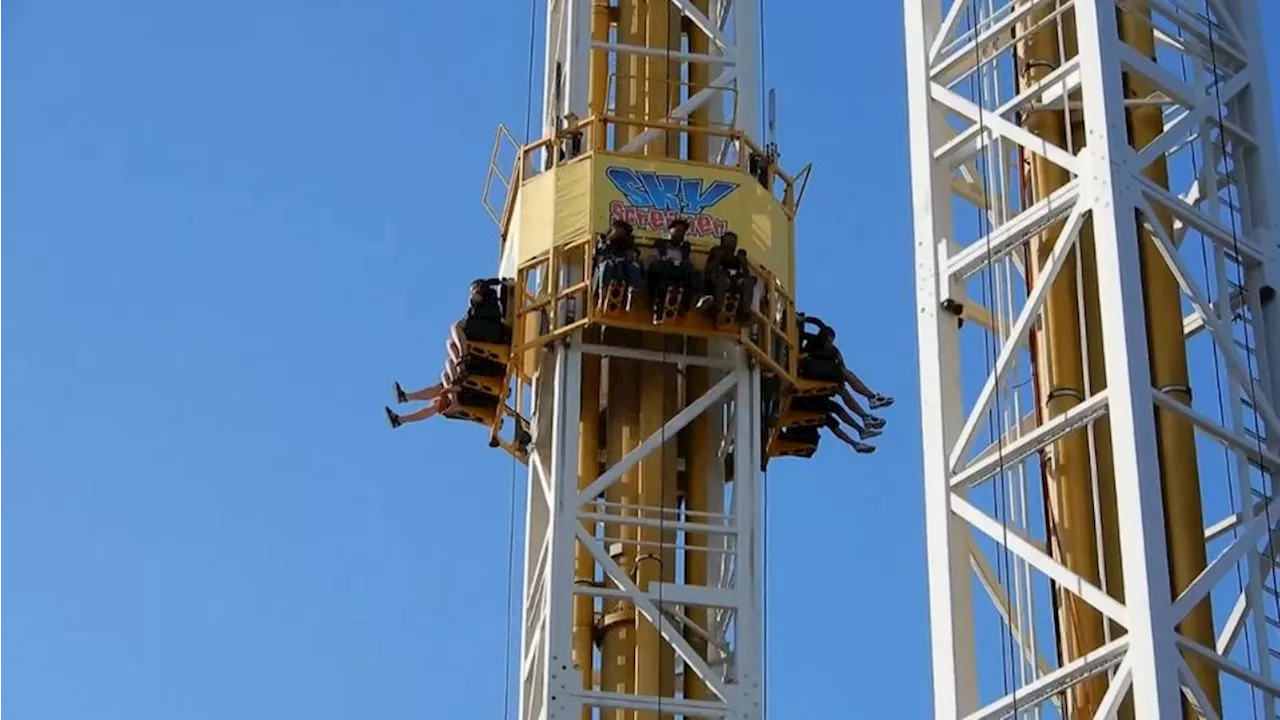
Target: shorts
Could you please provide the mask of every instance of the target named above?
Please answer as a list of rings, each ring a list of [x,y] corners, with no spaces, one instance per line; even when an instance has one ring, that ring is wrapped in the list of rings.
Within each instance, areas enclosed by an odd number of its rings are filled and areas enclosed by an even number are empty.
[[[843,377],[842,369],[838,361],[829,358],[808,356],[799,363],[799,374],[805,378],[818,381],[839,382]]]
[[[498,403],[497,398],[482,392],[468,388],[462,388],[457,395],[457,400],[459,405],[467,407],[475,407],[491,409],[496,408]]]
[[[830,414],[834,413],[838,410],[838,406],[834,400],[828,397],[801,396],[793,398],[790,404],[790,409],[801,412],[808,412]]]
[[[511,330],[498,320],[485,318],[469,317],[463,322],[463,334],[469,341],[496,344],[507,344],[511,342]]]
[[[502,364],[496,361],[486,358],[480,358],[472,356],[468,356],[463,359],[462,370],[464,374],[478,376],[501,377],[505,376],[506,372],[506,367]]]
[[[811,445],[817,444],[820,437],[818,427],[804,427],[802,428],[789,428],[783,431],[780,437],[784,440]]]

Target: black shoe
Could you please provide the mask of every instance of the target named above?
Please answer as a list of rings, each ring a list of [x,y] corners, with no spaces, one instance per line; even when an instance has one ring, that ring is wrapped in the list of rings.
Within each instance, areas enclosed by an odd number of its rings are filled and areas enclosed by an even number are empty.
[[[402,425],[402,422],[397,414],[389,407],[384,407],[385,412],[392,429],[396,429]]]
[[[407,396],[398,382],[395,382],[394,387],[395,395],[396,393],[397,403],[403,404],[408,402]]]

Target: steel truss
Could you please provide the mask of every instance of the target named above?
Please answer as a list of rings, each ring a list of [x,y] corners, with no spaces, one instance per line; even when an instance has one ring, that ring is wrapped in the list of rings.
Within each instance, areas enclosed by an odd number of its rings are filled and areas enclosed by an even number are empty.
[[[749,719],[761,718],[763,683],[761,577],[763,554],[759,461],[761,450],[759,373],[741,346],[731,344],[706,357],[663,354],[583,342],[581,331],[543,351],[533,389],[534,441],[529,464],[519,677],[520,719],[582,718],[583,708],[624,709],[694,717]],[[703,365],[717,381],[701,398],[690,398],[661,428],[583,489],[578,488],[578,439],[583,355],[618,357],[682,366]],[[664,645],[675,651],[677,675],[695,673],[712,693],[711,701],[583,689],[581,671],[572,665],[572,604],[575,596],[625,600],[635,608],[637,621],[656,625]],[[706,109],[710,125],[759,134],[757,9],[753,3],[712,0],[705,14],[690,0],[667,0],[708,39],[709,53],[661,53],[669,58],[707,67],[709,82],[661,118],[671,124],[685,124],[695,111]],[[547,0],[543,108],[543,137],[563,129],[568,118],[616,114],[613,94],[624,57],[655,55],[653,48],[610,42],[592,42],[590,31],[591,0]],[[607,502],[603,492],[692,421],[710,415],[721,443],[686,451],[709,453],[709,476],[685,480],[707,484],[715,508],[703,515]],[[656,525],[672,533],[662,546],[677,553],[704,552],[716,557],[706,585],[654,582],[643,592],[613,558],[618,537],[605,537],[606,530],[626,536],[623,528]],[[591,50],[606,50],[611,79],[606,109],[589,108]],[[594,583],[574,583],[574,554],[579,544],[588,549],[598,569]],[[636,153],[662,134],[649,128],[613,152]],[[728,140],[711,152],[720,163],[737,162],[739,149]],[[693,607],[708,607],[706,627],[689,619]],[[701,656],[685,638],[694,634],[707,642],[708,651]],[[689,534],[709,538],[704,548],[691,547]],[[726,483],[725,456],[732,451],[732,478]],[[543,164],[531,162],[523,169],[527,178]]]
[[[733,344],[722,357],[672,357],[669,361],[702,365],[724,373],[703,396],[690,400],[659,429],[581,490],[578,485],[578,441],[582,356],[642,357],[629,349],[583,344],[577,338],[551,347],[541,363],[544,375],[537,387],[535,434],[529,472],[520,682],[520,718],[582,718],[583,708],[643,710],[710,718],[760,718],[763,678],[760,560],[764,553],[760,496],[760,425],[759,370],[751,366],[746,351]],[[696,673],[717,698],[709,701],[582,690],[581,670],[571,664],[571,609],[574,595],[626,599],[646,622],[652,623],[678,659],[676,673]],[[733,460],[732,480],[726,484],[721,472],[687,481],[709,483],[713,497],[725,497],[723,507],[698,518],[677,511],[605,502],[603,492],[690,423],[710,413],[717,427],[724,426]],[[671,535],[664,549],[711,553],[721,559],[706,586],[653,582],[645,593],[615,561],[612,547],[625,532],[606,537],[605,528],[660,526]],[[575,544],[585,545],[601,570],[592,584],[574,582]],[[708,607],[709,627],[700,627],[689,618],[689,607]],[[685,638],[689,632],[708,640],[708,657],[701,656]],[[690,547],[686,533],[699,533],[709,538],[705,548]],[[718,457],[712,468],[725,466],[719,447],[701,449]]]
[[[1127,694],[1140,718],[1180,717],[1183,695],[1215,718],[1183,656],[1202,656],[1220,669],[1227,708],[1259,704],[1273,718],[1278,684],[1273,656],[1273,536],[1280,506],[1269,478],[1280,465],[1280,304],[1270,301],[1280,286],[1280,182],[1256,1],[1110,0],[1040,0],[1028,2],[905,0],[932,649],[936,717],[1061,716],[1066,690],[1101,672],[1110,680],[1096,717],[1112,717]],[[1049,552],[1039,486],[1040,464],[1055,442],[1071,432],[1093,434],[1100,418],[1110,420],[1125,602],[1070,570]],[[1047,291],[1075,249],[1085,223],[1092,223],[1102,315],[1100,326],[1082,328],[1085,342],[1104,348],[1107,388],[1090,392],[1070,412],[1039,422],[1034,394],[1025,387],[1033,332],[1041,327]],[[1206,498],[1230,486],[1236,505],[1206,525],[1209,566],[1184,592],[1171,598],[1154,411],[1156,405],[1181,413],[1196,427],[1199,444],[1225,448],[1230,458],[1202,451],[1199,482]],[[1140,225],[1174,275],[1192,312],[1184,321],[1194,381],[1216,351],[1224,367],[1221,379],[1201,380],[1191,407],[1151,387],[1138,244]],[[1014,28],[1048,4],[1051,23],[1073,11],[1078,54],[1027,89],[1010,89]],[[1056,663],[1049,584],[1068,590],[1127,632],[1064,666]],[[1014,170],[1018,155],[1036,155],[1067,171],[1071,179],[1062,189],[1034,204],[1019,202]],[[1086,146],[1055,146],[1018,125],[1018,114],[1032,109],[1056,108],[1085,122]],[[978,621],[979,595],[991,598],[1001,643],[1008,643],[1014,681],[999,698],[978,688],[998,651]],[[1154,61],[1119,40],[1116,12],[1150,12],[1160,50]],[[1124,110],[1141,102],[1164,109],[1165,132],[1142,149],[1129,146]],[[1199,647],[1173,630],[1195,605],[1211,595],[1215,603],[1216,647]],[[1191,157],[1188,191],[1174,195],[1139,174],[1157,158],[1184,168]],[[1025,247],[1051,241],[1050,259],[1028,287],[1021,258]],[[1146,78],[1159,90],[1149,98],[1125,99],[1121,73]],[[978,232],[966,232],[958,217],[982,217]],[[1224,412],[1218,413],[1213,381],[1223,382]],[[1176,219],[1170,234],[1156,218],[1166,211]],[[976,388],[969,381],[979,365],[986,379]],[[982,344],[961,340],[970,331],[986,337]],[[1201,244],[1212,259],[1198,268]],[[1055,239],[1043,232],[1062,221]],[[1003,496],[984,500],[994,485]],[[1231,695],[1227,678],[1241,681]]]
[[[759,139],[760,135],[758,51],[759,43],[757,7],[753,3],[728,0],[711,0],[709,13],[701,12],[691,0],[666,0],[708,38],[710,50],[708,54],[670,53],[643,46],[608,42],[592,42],[590,35],[591,0],[547,0],[543,116],[543,136],[552,135],[569,114],[582,118],[589,117],[589,55],[592,48],[607,49],[611,69],[611,91],[618,78],[619,59],[635,54],[646,56],[661,54],[673,60],[686,60],[690,65],[706,65],[710,82],[671,110],[666,118],[654,117],[645,119],[680,124],[686,122],[696,110],[707,108],[712,126],[735,128]],[[640,152],[649,143],[661,137],[661,131],[651,128],[639,134],[617,150],[624,153]],[[736,162],[734,143],[725,142],[715,155],[720,162]],[[607,110],[614,110],[612,99]]]

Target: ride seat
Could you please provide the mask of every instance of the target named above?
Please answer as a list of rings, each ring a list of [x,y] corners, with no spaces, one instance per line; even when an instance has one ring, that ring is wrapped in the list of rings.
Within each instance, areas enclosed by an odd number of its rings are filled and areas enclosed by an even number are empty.
[[[743,300],[741,291],[734,289],[725,294],[724,301],[716,319],[716,325],[738,324],[739,311],[740,305]]]
[[[795,430],[785,430],[776,437],[768,448],[768,457],[793,457],[810,458],[816,453],[820,440],[820,436],[816,428],[804,428]]]
[[[657,322],[661,323],[678,318],[683,308],[685,295],[684,288],[681,284],[672,283],[668,285],[664,294],[661,307],[658,314]]]
[[[823,380],[814,380],[801,377],[797,378],[791,394],[796,397],[828,397],[833,395],[839,391],[839,383]]]
[[[441,414],[445,417],[452,419],[468,421],[490,426],[495,422],[498,410],[498,398],[491,395],[469,388],[464,385],[450,405]]]
[[[777,422],[778,427],[785,428],[820,427],[826,424],[828,416],[824,413],[818,412],[795,410],[785,410],[780,416]]]

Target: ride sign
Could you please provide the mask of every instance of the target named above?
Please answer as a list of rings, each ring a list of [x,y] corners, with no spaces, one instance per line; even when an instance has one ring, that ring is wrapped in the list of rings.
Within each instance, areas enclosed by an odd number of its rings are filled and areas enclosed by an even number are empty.
[[[623,198],[609,201],[608,210],[610,220],[621,220],[630,223],[637,232],[662,232],[671,220],[681,216],[689,222],[688,237],[717,237],[729,229],[729,220],[712,210],[735,191],[741,184],[722,180],[711,180],[614,165],[606,168],[605,175]]]

